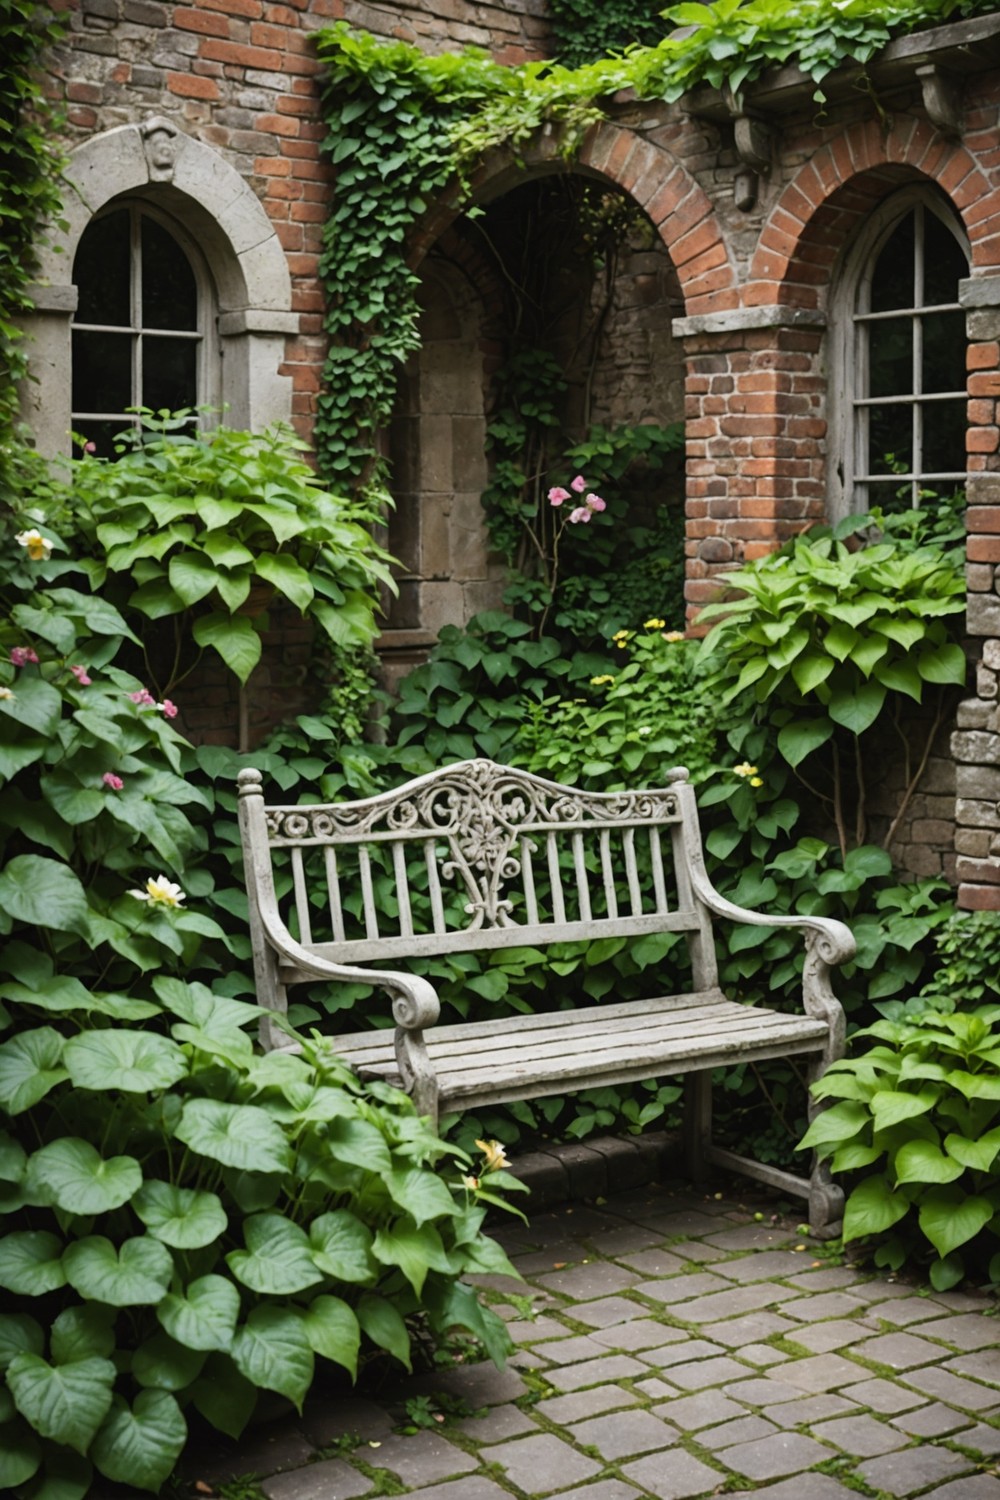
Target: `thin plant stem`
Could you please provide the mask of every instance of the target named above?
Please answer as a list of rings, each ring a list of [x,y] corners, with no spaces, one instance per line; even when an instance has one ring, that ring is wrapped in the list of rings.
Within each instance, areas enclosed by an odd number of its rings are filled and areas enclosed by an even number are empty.
[[[940,694],[934,718],[926,740],[920,762],[915,773],[909,781],[905,789],[898,809],[884,838],[882,848],[888,850],[914,793],[925,771],[944,712],[944,697]]]

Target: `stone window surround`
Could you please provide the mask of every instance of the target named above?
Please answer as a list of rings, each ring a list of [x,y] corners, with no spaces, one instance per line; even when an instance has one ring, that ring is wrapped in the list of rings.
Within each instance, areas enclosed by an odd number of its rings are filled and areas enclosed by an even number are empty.
[[[249,185],[218,153],[178,129],[172,133],[167,160],[148,151],[149,131],[162,123],[158,120],[120,126],[91,138],[72,153],[63,176],[61,221],[40,254],[40,275],[31,290],[35,310],[21,320],[29,341],[30,377],[23,390],[23,412],[41,453],[51,456],[69,451],[70,413],[71,322],[78,291],[69,279],[79,240],[94,216],[114,200],[125,197],[144,199],[174,220],[197,243],[208,267],[217,303],[216,327],[221,368],[217,389],[229,424],[254,430],[291,417],[291,380],[279,374],[287,336],[299,332],[299,317],[292,310],[291,281],[285,255],[265,210]]]
[[[828,504],[830,521],[835,522],[864,508],[854,493],[854,475],[858,449],[855,402],[863,393],[864,372],[860,369],[856,343],[855,312],[859,288],[894,228],[918,202],[938,217],[955,236],[969,262],[970,246],[960,221],[946,201],[920,183],[899,190],[883,200],[845,254],[836,283],[831,290],[828,419]],[[956,471],[954,486],[962,486],[965,481],[964,469]],[[964,452],[958,456],[964,464]]]

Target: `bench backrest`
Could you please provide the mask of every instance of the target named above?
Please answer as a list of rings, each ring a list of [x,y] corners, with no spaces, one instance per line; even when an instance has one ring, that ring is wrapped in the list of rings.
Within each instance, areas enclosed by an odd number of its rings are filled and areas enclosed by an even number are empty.
[[[693,895],[688,862],[702,858],[695,802],[683,768],[670,771],[664,788],[601,794],[550,782],[527,772],[480,759],[444,767],[393,791],[352,803],[266,807],[246,771],[241,774],[241,801],[252,843],[289,851],[291,880],[278,881],[279,897],[251,891],[251,899],[276,900],[282,922],[301,942],[335,963],[352,963],[467,951],[676,930],[691,935],[703,982],[711,982],[710,916]]]

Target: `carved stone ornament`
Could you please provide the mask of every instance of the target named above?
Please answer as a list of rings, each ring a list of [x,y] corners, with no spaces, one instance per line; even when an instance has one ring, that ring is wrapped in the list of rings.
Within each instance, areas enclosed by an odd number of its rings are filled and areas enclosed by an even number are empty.
[[[155,182],[173,182],[176,161],[178,128],[169,120],[160,116],[153,116],[144,121],[139,127],[143,142],[149,173],[149,180]]]
[[[755,206],[758,197],[760,176],[770,173],[773,156],[773,128],[760,115],[747,110],[742,92],[723,83],[722,95],[733,122],[735,147],[741,165],[734,182],[734,202],[739,211],[746,212]]]
[[[961,84],[955,76],[933,64],[917,66],[916,75],[920,81],[924,107],[932,123],[946,136],[953,139],[961,136],[962,118]]]

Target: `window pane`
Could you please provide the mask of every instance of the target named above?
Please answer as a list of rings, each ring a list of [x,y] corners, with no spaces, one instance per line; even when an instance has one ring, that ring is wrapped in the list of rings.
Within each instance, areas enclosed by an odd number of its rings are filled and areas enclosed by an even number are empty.
[[[141,221],[142,287],[142,327],[194,331],[197,327],[197,289],[193,270],[181,246],[159,223],[144,214]]]
[[[130,216],[127,210],[120,210],[92,222],[83,233],[74,262],[73,275],[80,294],[75,318],[77,322],[127,327],[131,326],[130,299]]]
[[[952,313],[927,314],[923,319],[923,378],[922,389],[927,392],[950,391],[964,391],[966,386],[966,333],[964,312],[958,311]]]
[[[880,507],[886,514],[895,514],[912,509],[914,504],[913,485],[911,481],[899,481],[870,482],[867,488],[869,508]]]
[[[143,369],[142,404],[158,411],[165,408],[174,410],[195,405],[197,401],[197,384],[196,379],[198,340],[175,338],[143,337],[142,353]]]
[[[969,268],[964,252],[953,234],[932,212],[928,211],[924,215],[925,235],[924,306],[958,302],[958,281],[969,276]]]
[[[900,470],[909,471],[912,466],[912,405],[894,405],[869,408],[869,472],[875,474],[890,474]]]
[[[127,428],[128,419],[123,417],[108,421],[74,421],[74,430],[88,442],[93,443],[96,456],[113,459],[117,457],[120,445],[116,446],[116,440]]]
[[[914,215],[911,211],[896,228],[878,256],[872,279],[871,292],[871,311],[884,311],[900,307],[912,307],[914,303],[914,281],[913,276],[914,254]]]
[[[923,461],[921,467],[923,473],[949,473],[962,472],[965,468],[966,405],[964,399],[953,402],[945,401],[923,404]]]
[[[875,397],[913,393],[913,323],[911,318],[894,318],[867,324],[870,358],[870,395]]]
[[[134,403],[132,384],[132,350],[135,336],[129,334],[73,331],[72,410],[76,412],[106,413],[123,412]]]

